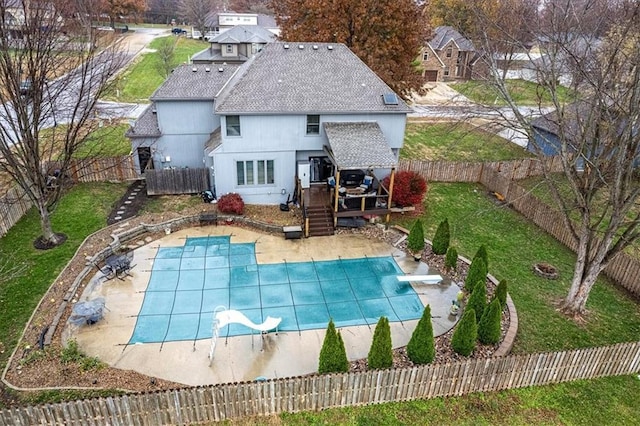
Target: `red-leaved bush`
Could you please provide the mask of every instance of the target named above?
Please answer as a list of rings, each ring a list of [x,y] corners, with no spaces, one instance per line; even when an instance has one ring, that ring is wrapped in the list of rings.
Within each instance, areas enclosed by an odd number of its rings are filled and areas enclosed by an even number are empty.
[[[242,214],[244,209],[244,202],[239,194],[235,193],[229,193],[224,195],[223,195],[218,199],[217,206],[219,211],[223,213]]]
[[[397,206],[419,206],[421,205],[427,189],[427,182],[422,176],[415,172],[411,171],[399,171],[395,173],[393,193],[392,196],[392,202]],[[388,176],[383,179],[382,184],[385,188],[389,189],[390,176]]]

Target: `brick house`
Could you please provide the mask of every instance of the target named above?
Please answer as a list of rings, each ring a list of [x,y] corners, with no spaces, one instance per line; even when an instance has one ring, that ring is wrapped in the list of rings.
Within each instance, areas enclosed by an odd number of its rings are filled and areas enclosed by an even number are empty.
[[[442,81],[446,82],[464,80],[471,80],[473,67],[479,57],[473,44],[470,40],[464,37],[452,27],[446,26],[441,26],[434,29],[433,36],[421,50],[419,59],[423,72],[426,81]]]

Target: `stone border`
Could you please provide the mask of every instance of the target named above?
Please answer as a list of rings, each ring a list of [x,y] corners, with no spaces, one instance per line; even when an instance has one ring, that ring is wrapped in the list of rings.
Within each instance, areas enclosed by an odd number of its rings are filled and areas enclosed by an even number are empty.
[[[516,309],[512,299],[509,294],[507,294],[506,305],[510,317],[509,326],[506,332],[503,340],[496,351],[494,352],[493,357],[499,357],[508,355],[513,347],[518,328],[518,317]],[[403,227],[394,224],[393,228],[407,235],[409,234],[409,230]],[[496,287],[499,282],[492,274],[487,274],[487,277]],[[458,259],[469,265],[471,264],[471,260],[459,255]],[[432,245],[431,241],[425,238],[425,242],[430,245]]]

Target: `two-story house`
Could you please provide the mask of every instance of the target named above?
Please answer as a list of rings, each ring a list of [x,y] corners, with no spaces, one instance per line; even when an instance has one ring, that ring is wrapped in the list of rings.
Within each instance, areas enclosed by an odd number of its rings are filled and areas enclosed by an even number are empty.
[[[479,57],[472,42],[450,26],[441,26],[434,29],[433,36],[421,50],[419,59],[424,76],[426,81],[443,81],[445,82],[471,79],[473,66]]]
[[[223,12],[210,12],[205,18],[205,24],[207,31],[203,38],[198,30],[192,27],[192,34],[193,38],[202,38],[209,40],[216,36],[229,30],[238,25],[259,26],[275,34],[276,36],[280,34],[280,30],[276,23],[275,18],[269,15],[256,13],[239,13],[228,11]]]
[[[209,64],[240,63],[244,62],[250,57],[258,52],[268,43],[276,41],[276,35],[264,28],[256,25],[238,25],[220,34],[209,39],[210,47],[196,54],[192,58],[193,64]]]
[[[179,67],[151,97],[152,103],[128,132],[140,170],[149,164],[156,168],[176,167],[207,168],[210,173],[210,187],[218,196],[232,192],[239,193],[246,202],[256,204],[278,204],[284,202],[283,195],[294,193],[300,184],[304,189],[318,183],[323,188],[333,181],[335,198],[331,203],[338,210],[339,196],[347,195],[341,187],[364,182],[345,182],[340,176],[368,175],[377,182],[394,170],[403,141],[407,114],[411,110],[375,73],[344,45],[325,43],[276,43],[268,43],[261,51],[241,65],[186,65]],[[377,197],[366,187],[359,195]]]

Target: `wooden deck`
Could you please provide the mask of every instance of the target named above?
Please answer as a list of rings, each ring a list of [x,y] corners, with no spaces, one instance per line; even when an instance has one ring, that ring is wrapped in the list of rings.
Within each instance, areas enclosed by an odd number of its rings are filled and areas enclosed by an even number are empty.
[[[373,207],[363,209],[361,208],[351,208],[337,212],[333,211],[333,206],[332,191],[328,191],[325,183],[320,184],[312,184],[309,188],[304,190],[304,205],[308,207],[325,206],[330,206],[333,216],[338,218],[343,217],[353,217],[373,215],[380,216],[384,216],[390,213],[392,211],[387,208]],[[351,200],[358,200],[358,197],[355,197]]]

